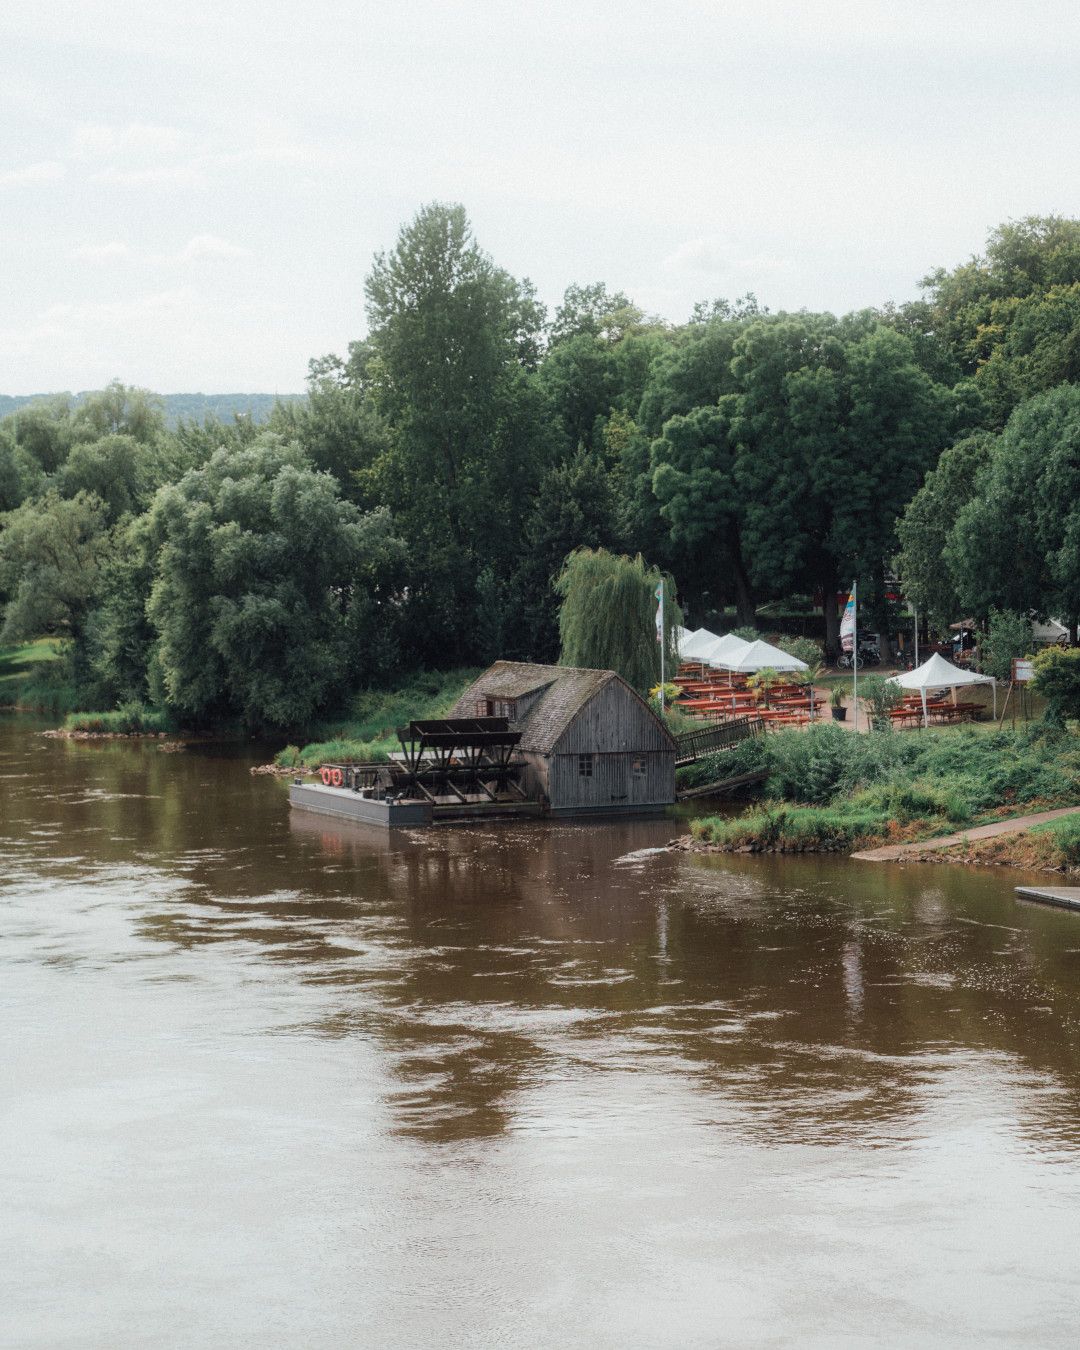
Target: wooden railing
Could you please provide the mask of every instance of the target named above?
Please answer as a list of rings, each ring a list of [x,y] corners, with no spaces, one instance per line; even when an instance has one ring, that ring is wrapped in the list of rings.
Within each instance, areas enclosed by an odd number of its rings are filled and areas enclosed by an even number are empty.
[[[765,722],[761,717],[750,716],[729,720],[709,727],[676,734],[676,767],[692,763],[703,756],[718,751],[731,748],[745,740],[765,733]]]

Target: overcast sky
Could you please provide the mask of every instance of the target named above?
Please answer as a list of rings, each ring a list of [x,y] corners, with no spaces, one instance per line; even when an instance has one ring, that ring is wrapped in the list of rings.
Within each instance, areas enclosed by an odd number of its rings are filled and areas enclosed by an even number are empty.
[[[0,393],[97,387],[114,377],[163,391],[300,391],[310,356],[343,349],[364,331],[362,282],[374,251],[392,245],[399,225],[430,199],[463,201],[482,245],[510,272],[531,277],[551,307],[569,283],[603,280],[667,319],[684,320],[696,300],[753,291],[772,308],[848,309],[916,296],[921,275],[979,252],[991,225],[1032,212],[1080,215],[1080,7],[1072,3],[916,0],[735,0],[495,2],[324,0],[55,0],[0,8]]]

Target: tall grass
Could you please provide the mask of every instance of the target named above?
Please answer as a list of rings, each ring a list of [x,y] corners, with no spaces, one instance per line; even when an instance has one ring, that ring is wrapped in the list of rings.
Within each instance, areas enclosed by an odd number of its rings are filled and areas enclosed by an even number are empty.
[[[78,698],[69,659],[62,643],[55,638],[41,638],[32,642],[0,648],[0,707],[17,707],[21,709],[52,714],[64,713],[77,706]]]
[[[397,729],[412,720],[434,719],[445,716],[465,688],[480,674],[479,670],[466,668],[443,672],[423,672],[410,677],[400,688],[393,690],[362,690],[354,694],[343,714],[323,721],[313,729],[319,738],[302,747],[291,745],[276,754],[274,762],[283,768],[313,769],[326,762],[386,762],[390,751],[398,749]]]
[[[104,734],[163,733],[172,729],[172,723],[167,713],[135,702],[123,703],[117,710],[80,712],[70,713],[65,719],[65,729],[74,732]]]
[[[934,833],[1004,807],[1070,805],[1080,802],[1080,737],[1038,724],[1019,730],[940,729],[908,734],[889,731],[866,736],[852,734],[830,723],[803,731],[787,730],[746,743],[692,767],[705,781],[758,768],[766,771],[765,793],[770,803],[739,818],[695,822],[696,834],[728,847],[845,842],[892,835],[904,830],[913,835]]]

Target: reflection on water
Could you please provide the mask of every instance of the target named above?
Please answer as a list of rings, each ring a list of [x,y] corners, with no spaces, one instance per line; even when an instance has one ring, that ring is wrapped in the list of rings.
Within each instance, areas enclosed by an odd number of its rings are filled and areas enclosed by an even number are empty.
[[[1074,1343],[1075,1276],[1047,1253],[1069,1248],[1080,1200],[1080,916],[1017,904],[1009,875],[938,868],[877,868],[809,858],[695,858],[662,850],[671,822],[508,824],[392,834],[290,814],[281,784],[248,775],[248,759],[222,746],[163,756],[153,743],[52,743],[12,720],[0,725],[0,994],[9,1089],[2,1119],[0,1341],[21,1345],[598,1345]]]

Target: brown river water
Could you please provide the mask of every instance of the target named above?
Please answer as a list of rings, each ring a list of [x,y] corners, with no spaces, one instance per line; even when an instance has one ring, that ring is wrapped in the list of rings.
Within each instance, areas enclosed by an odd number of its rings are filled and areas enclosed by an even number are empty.
[[[290,814],[282,783],[248,774],[255,753],[219,745],[163,755],[155,744],[46,741],[27,719],[0,721],[0,1343],[6,1347],[612,1347],[1076,1345],[1080,1292],[1074,1244],[1080,1225],[1080,916],[1018,902],[1015,874],[800,858],[697,857],[654,850],[678,832],[672,820],[583,825],[522,823],[386,835]]]

